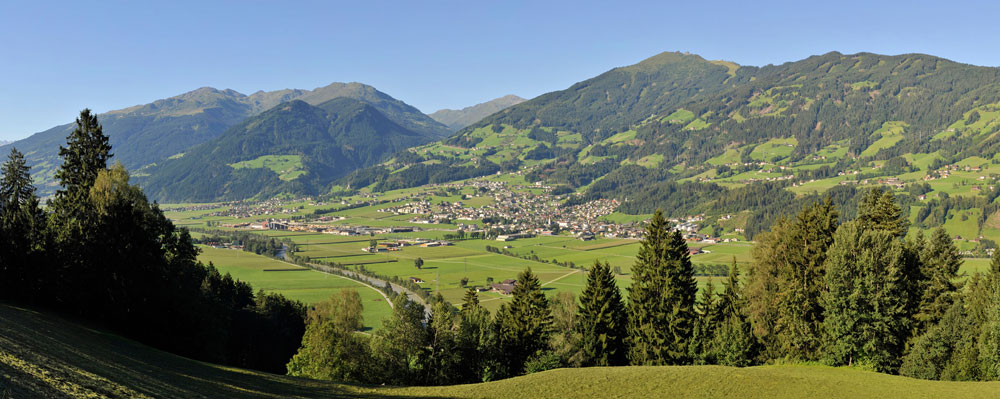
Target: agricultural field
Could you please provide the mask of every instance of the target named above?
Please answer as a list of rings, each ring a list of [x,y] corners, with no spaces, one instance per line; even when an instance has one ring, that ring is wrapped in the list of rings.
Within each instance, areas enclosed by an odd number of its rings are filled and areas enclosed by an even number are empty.
[[[313,270],[252,253],[236,250],[198,246],[202,251],[198,259],[206,264],[210,262],[223,274],[230,273],[234,278],[251,284],[255,290],[262,290],[281,294],[290,299],[302,301],[308,305],[325,300],[335,293],[345,289],[354,289],[360,294],[364,308],[363,320],[366,331],[381,328],[383,318],[387,317],[392,313],[389,304],[380,292],[374,288],[354,280]]]
[[[765,161],[776,162],[789,156],[792,152],[798,143],[795,138],[785,138],[783,139],[772,139],[763,144],[756,146],[752,151],[750,155],[751,159]]]
[[[229,166],[235,169],[247,168],[254,169],[265,168],[273,171],[278,174],[280,179],[287,181],[293,180],[306,173],[305,168],[299,155],[265,155],[252,160],[230,164]]]
[[[644,397],[653,392],[666,393],[675,398],[789,398],[812,397],[862,399],[869,398],[897,398],[912,399],[945,397],[994,398],[1000,389],[999,382],[945,382],[920,380],[865,371],[856,368],[807,365],[790,365],[737,368],[717,366],[603,367],[559,369],[488,383],[433,387],[369,387],[278,375],[199,362],[154,349],[110,333],[78,325],[68,320],[41,312],[0,304],[0,347],[0,397],[129,397],[134,398],[179,397],[274,398],[300,397],[333,398],[563,398],[570,391],[574,398],[606,398],[612,391],[616,397]]]

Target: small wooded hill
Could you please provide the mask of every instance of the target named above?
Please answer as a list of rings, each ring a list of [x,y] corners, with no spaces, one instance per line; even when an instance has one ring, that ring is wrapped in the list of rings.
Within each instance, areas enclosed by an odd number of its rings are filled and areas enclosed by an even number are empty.
[[[206,398],[382,398],[562,398],[657,397],[690,398],[938,398],[942,397],[993,398],[1000,389],[999,382],[946,382],[918,380],[851,369],[816,366],[767,366],[742,369],[716,366],[588,368],[554,370],[496,382],[443,387],[377,388],[340,384],[224,367],[191,360],[153,349],[115,335],[88,328],[46,313],[0,304],[0,396],[4,398],[44,397],[49,398],[142,398],[165,397]]]
[[[176,96],[99,115],[99,119],[113,146],[115,158],[132,170],[184,152],[190,147],[211,140],[246,119],[284,102],[298,99],[313,105],[317,105],[335,98],[351,98],[371,105],[401,126],[435,138],[443,138],[451,133],[447,127],[435,121],[415,108],[370,86],[359,83],[334,83],[313,90],[287,89],[268,92],[261,91],[248,95],[231,90],[222,90],[206,87]],[[70,123],[49,129],[13,143],[26,157],[36,184],[43,196],[52,193],[57,187],[52,175],[61,163],[57,152],[75,125]]]
[[[314,194],[323,190],[333,180],[359,168],[371,165],[398,151],[434,140],[435,136],[405,128],[396,123],[373,106],[351,98],[341,97],[313,106],[298,100],[285,103],[244,121],[213,140],[190,149],[182,156],[173,158],[142,171],[138,178],[151,198],[174,202],[200,202],[248,198],[260,195],[267,197],[280,193]]]

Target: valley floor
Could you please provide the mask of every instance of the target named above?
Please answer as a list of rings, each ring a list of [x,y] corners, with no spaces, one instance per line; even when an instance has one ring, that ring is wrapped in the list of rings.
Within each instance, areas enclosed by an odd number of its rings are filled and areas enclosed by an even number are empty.
[[[191,360],[156,350],[112,334],[84,327],[61,318],[0,303],[0,398],[64,397],[77,398],[143,398],[160,397],[181,398],[303,398],[307,397],[400,398],[486,397],[491,398],[573,398],[642,397],[701,398],[735,397],[744,398],[824,397],[829,398],[936,398],[940,397],[995,398],[1000,392],[1000,382],[970,383],[924,381],[851,369],[816,366],[771,366],[740,368],[712,366],[563,369],[489,383],[442,387],[373,388],[311,380],[231,368]]]

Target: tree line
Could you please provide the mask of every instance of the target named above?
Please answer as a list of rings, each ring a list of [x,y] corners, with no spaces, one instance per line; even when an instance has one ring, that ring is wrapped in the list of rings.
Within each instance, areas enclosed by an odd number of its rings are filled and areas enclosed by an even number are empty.
[[[939,227],[929,238],[919,234],[907,239],[907,220],[890,192],[876,189],[865,192],[857,206],[857,217],[844,223],[832,198],[807,204],[795,216],[779,218],[769,231],[762,233],[744,279],[734,260],[720,292],[710,283],[699,293],[686,242],[678,232],[671,231],[661,212],[654,213],[632,269],[632,284],[622,295],[610,266],[599,261],[589,268],[586,285],[579,299],[567,292],[547,299],[536,276],[528,269],[519,274],[511,299],[492,314],[479,303],[475,290],[469,289],[459,311],[437,296],[430,316],[401,296],[396,298],[394,312],[383,328],[370,337],[356,333],[360,325],[360,300],[352,293],[342,293],[310,311],[302,348],[288,365],[289,374],[376,384],[446,384],[488,381],[559,367],[715,364],[733,366],[749,366],[781,361],[848,365],[920,378],[965,380],[1000,379],[1000,297],[1000,250],[994,258],[989,274],[972,276],[966,287],[956,281],[961,259],[950,237]]]
[[[54,176],[62,187],[44,207],[37,196],[23,155],[13,148],[2,168],[0,187],[0,300],[46,308],[96,323],[160,349],[196,359],[279,373],[300,344],[305,328],[305,306],[278,295],[254,292],[251,286],[220,273],[213,265],[204,265],[196,260],[198,252],[187,230],[175,227],[129,178],[129,174],[120,163],[107,167],[112,156],[110,143],[95,115],[84,109],[59,153],[63,163]]]

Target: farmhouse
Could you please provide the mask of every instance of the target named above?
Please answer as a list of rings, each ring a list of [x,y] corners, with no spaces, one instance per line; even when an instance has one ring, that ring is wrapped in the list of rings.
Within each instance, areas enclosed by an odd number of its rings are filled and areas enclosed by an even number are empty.
[[[425,281],[418,277],[409,277],[409,280],[413,283],[418,283],[416,284],[425,283],[423,282]]]
[[[503,295],[511,295],[513,291],[515,284],[506,282],[514,280],[506,280],[502,283],[494,284],[493,283],[491,291],[494,292],[499,293]]]

